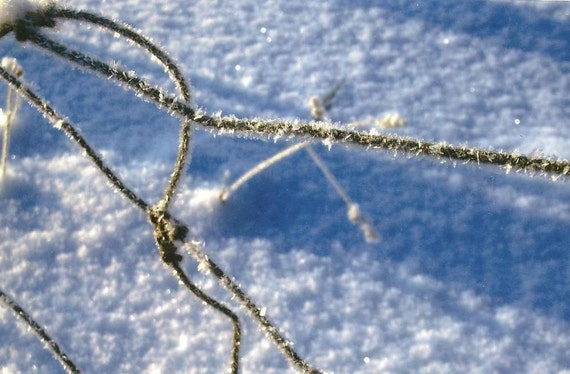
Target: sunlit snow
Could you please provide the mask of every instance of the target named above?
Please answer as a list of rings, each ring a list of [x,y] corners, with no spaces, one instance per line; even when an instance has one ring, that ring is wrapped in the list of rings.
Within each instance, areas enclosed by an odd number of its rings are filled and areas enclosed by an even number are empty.
[[[318,142],[313,147],[381,238],[380,243],[367,243],[358,227],[347,221],[345,204],[305,152],[298,152],[251,179],[222,204],[218,198],[228,170],[233,180],[261,161],[292,144],[293,139],[258,140],[240,134],[214,133],[195,127],[192,159],[171,210],[189,226],[193,238],[248,292],[304,358],[323,370],[339,373],[558,373],[570,372],[570,191],[567,177],[557,179],[486,167]],[[570,2],[485,1],[292,1],[68,0],[64,4],[124,20],[164,47],[182,66],[194,89],[193,103],[205,112],[250,117],[311,120],[308,99],[324,95],[344,79],[327,115],[332,121],[425,140],[570,159]],[[0,286],[38,320],[84,373],[226,373],[230,352],[231,324],[185,292],[161,261],[146,217],[120,196],[67,138],[29,105],[22,105],[12,132],[7,176],[0,188]],[[167,182],[177,150],[178,120],[105,79],[77,68],[8,34],[0,40],[0,56],[15,56],[24,69],[25,80],[74,123],[123,180],[145,199],[156,203]],[[54,38],[127,69],[174,93],[174,89],[161,67],[129,43],[96,28],[62,20],[56,29],[45,30]],[[293,373],[288,362],[200,263],[187,256],[183,263],[193,279],[204,289],[235,308],[244,323],[241,365],[244,373]],[[0,373],[58,373],[61,367],[9,309],[0,307]],[[383,128],[370,121],[389,113],[394,127]],[[0,23],[14,18],[0,6]],[[0,87],[0,106],[5,105],[7,88]]]

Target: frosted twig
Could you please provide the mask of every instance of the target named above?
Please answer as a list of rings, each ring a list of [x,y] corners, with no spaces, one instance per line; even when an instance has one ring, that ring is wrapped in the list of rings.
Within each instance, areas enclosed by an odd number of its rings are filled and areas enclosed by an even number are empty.
[[[201,291],[191,282],[179,266],[182,257],[178,254],[174,240],[180,240],[188,230],[184,225],[175,224],[177,233],[171,237],[170,227],[164,222],[178,222],[166,212],[165,204],[161,204],[151,207],[140,199],[138,206],[146,211],[154,228],[155,238],[163,261],[172,268],[178,279],[194,294],[212,307],[219,310],[231,318],[234,325],[234,342],[232,348],[232,372],[237,372],[239,365],[240,329],[238,317],[227,308]],[[105,74],[125,83],[136,91],[150,98],[161,106],[165,105],[171,109],[182,108],[189,114],[194,113],[186,101],[182,101],[167,95],[135,76],[117,68],[112,68],[102,62],[84,55],[76,51],[71,51],[64,46],[41,35],[34,26],[26,30],[26,40],[29,40],[79,64]],[[45,104],[41,104],[42,100],[19,82],[19,84],[13,80],[7,79],[8,83],[22,89],[24,95],[32,99],[40,110],[48,110],[47,117],[51,119],[57,127],[66,130],[74,130],[70,123],[56,114],[54,109]],[[133,200],[137,196],[133,193],[129,194],[118,178],[111,171],[102,169],[103,163],[99,157],[91,157],[97,166],[110,178],[115,186]],[[284,352],[295,358],[294,362],[306,364],[300,367],[311,368],[305,361],[300,358],[293,349],[289,348]],[[88,150],[85,152],[89,155],[87,143],[83,142],[80,146]],[[192,116],[183,116],[183,120],[189,123]],[[266,319],[265,326],[269,326],[271,330],[276,330]],[[249,298],[240,290],[242,296],[251,302]],[[169,183],[173,190],[175,189],[175,183]],[[273,338],[281,336],[273,334]],[[218,269],[217,265],[211,262]]]
[[[207,128],[265,136],[303,136],[327,141],[357,144],[365,147],[391,150],[439,158],[444,158],[508,167],[516,170],[535,171],[557,175],[567,175],[570,171],[570,165],[567,161],[517,155],[511,155],[507,153],[463,147],[457,147],[443,143],[429,142],[417,139],[355,131],[326,123],[311,123],[295,121],[264,120],[258,119],[238,119],[234,117],[212,117],[193,109],[186,103],[167,93],[153,87],[140,78],[120,70],[112,69],[107,65],[101,64],[101,73],[133,85],[139,85],[140,92],[153,101],[162,108],[198,123]],[[35,16],[32,21],[20,25],[26,41],[41,26],[52,27],[55,23],[53,18],[61,16],[74,17],[72,13],[77,13],[79,17],[88,18],[86,13],[52,7],[48,7],[44,14]],[[72,56],[66,56],[69,60],[89,68],[89,62],[81,59],[77,60]],[[7,24],[4,32],[0,36],[14,29],[13,25]],[[96,65],[101,62],[90,61]]]
[[[204,113],[196,113],[193,120],[206,128],[234,135],[238,133],[265,138],[269,136],[290,137],[303,137],[316,141],[320,140],[329,143],[333,143],[355,145],[370,149],[386,150],[407,153],[419,156],[425,156],[441,160],[453,160],[506,167],[519,171],[536,172],[558,176],[570,175],[570,162],[561,159],[555,160],[547,158],[526,156],[519,153],[509,153],[502,151],[495,151],[463,146],[455,146],[442,142],[433,142],[393,135],[378,134],[373,132],[356,131],[337,124],[321,122],[310,122],[283,120],[251,119],[241,119],[231,116],[220,117],[210,116]]]
[[[200,264],[206,266],[247,310],[297,368],[305,372],[319,372],[298,355],[287,341],[270,322],[265,315],[229,276],[196,245],[184,239],[188,227],[171,223],[177,221],[168,215],[168,203],[175,189],[188,152],[189,125],[192,120],[205,127],[266,136],[301,136],[331,142],[343,142],[378,148],[407,152],[435,157],[487,163],[526,170],[535,170],[562,175],[568,174],[570,167],[567,161],[555,161],[461,147],[454,147],[444,144],[354,131],[329,124],[312,122],[251,120],[228,117],[219,118],[210,116],[195,110],[190,106],[189,95],[174,96],[154,87],[142,79],[119,68],[114,68],[98,60],[68,49],[60,44],[45,37],[38,32],[39,27],[52,27],[57,17],[81,19],[95,22],[97,16],[49,6],[43,13],[26,13],[24,18],[0,25],[0,36],[14,30],[17,39],[23,41],[29,40],[45,47],[77,64],[118,80],[155,102],[159,107],[180,116],[188,134],[187,142],[181,134],[178,159],[163,199],[153,208],[125,186],[119,178],[108,168],[67,120],[58,114],[43,100],[4,69],[0,69],[0,76],[48,117],[56,127],[61,129],[78,144],[118,190],[122,192],[134,204],[148,213],[154,228],[155,238],[162,260],[174,270],[176,276],[197,296],[206,302],[211,298],[193,285],[179,266],[182,257],[178,254],[175,242],[184,241],[184,247]],[[228,309],[229,313],[224,313],[234,321],[234,344],[232,352],[232,370],[237,371],[239,354],[239,318]],[[350,200],[346,200],[348,207],[349,218],[358,223],[361,217],[356,204],[349,204]],[[105,21],[101,25],[112,30],[115,24]],[[176,79],[184,77],[181,73],[171,73]],[[122,35],[128,38],[129,31]]]
[[[15,88],[19,94],[25,98],[51,121],[55,127],[63,131],[74,141],[109,180],[111,184],[134,204],[145,212],[160,214],[162,218],[178,222],[167,214],[154,209],[135,193],[123,184],[123,183],[102,160],[90,146],[84,138],[76,131],[74,126],[70,122],[60,115],[43,99],[4,69],[0,66],[0,76],[7,81],[10,86]],[[221,303],[208,296],[189,280],[187,276],[183,275],[183,270],[176,264],[173,265],[172,259],[164,262],[173,269],[174,273],[181,282],[196,296],[231,319],[234,326],[234,337],[232,347],[232,361],[231,368],[237,368],[239,365],[239,349],[240,343],[239,339],[241,335],[239,325],[239,320],[237,316]],[[163,249],[168,246],[162,243],[159,248],[163,254],[167,252]],[[174,258],[177,258],[175,247],[169,254]],[[181,231],[189,231],[186,227],[182,226]],[[237,373],[237,370],[232,369],[232,373]],[[162,260],[169,259],[163,255]],[[158,235],[157,237],[157,243],[159,242]]]
[[[67,8],[55,7],[48,10],[47,14],[54,18],[71,19],[91,23],[118,34],[133,42],[153,56],[164,66],[171,79],[175,84],[179,92],[182,99],[187,102],[191,102],[191,90],[181,69],[173,59],[159,47],[139,31],[134,29],[128,24],[89,12]]]
[[[132,41],[159,61],[164,67],[179,91],[180,97],[186,104],[190,105],[191,99],[191,89],[184,75],[178,65],[159,47],[152,42],[139,31],[135,30],[126,23],[116,21],[88,12],[66,8],[54,7],[48,11],[56,18],[73,19],[91,23],[116,33]],[[173,196],[185,166],[189,163],[189,150],[191,139],[191,121],[184,117],[181,124],[179,139],[179,147],[176,162],[168,184],[162,199],[159,204],[160,208],[166,212]]]
[[[301,142],[288,147],[269,158],[263,161],[245,173],[227,188],[224,186],[220,195],[220,200],[225,203],[233,193],[243,184],[253,177],[274,164],[287,157],[293,154],[299,150],[309,145],[309,143],[305,142]]]
[[[310,145],[304,148],[321,171],[325,177],[345,203],[347,207],[347,215],[350,221],[359,225],[367,242],[373,243],[379,241],[379,236],[373,227],[361,214],[357,204],[352,200],[328,168],[316,153]]]
[[[184,116],[182,125],[179,153],[174,171],[163,198],[156,206],[152,208],[134,193],[124,186],[120,180],[90,148],[85,140],[77,141],[80,137],[71,124],[61,116],[43,100],[42,100],[30,90],[24,94],[32,100],[40,110],[48,111],[47,115],[55,125],[68,133],[85,151],[110,180],[116,188],[122,192],[140,208],[153,214],[159,214],[163,217],[168,217],[168,203],[174,192],[185,162],[188,150],[190,121]],[[238,317],[228,308],[214,299],[208,296],[190,281],[178,264],[181,259],[176,256],[175,251],[170,255],[179,261],[175,262],[165,256],[161,256],[166,264],[170,266],[179,280],[197,297],[215,309],[221,312],[230,318],[234,326],[234,337],[232,347],[232,373],[237,373],[239,365],[240,330]],[[27,32],[28,39],[55,52],[76,56],[85,62],[90,62],[88,66],[101,73],[100,67],[109,68],[108,65],[87,57],[76,51],[71,51],[64,46],[43,36],[33,28]],[[189,89],[182,74],[175,66],[174,72],[170,74],[181,91],[182,98],[188,103],[189,97]],[[138,92],[141,86],[146,84],[137,85],[135,79],[119,69],[115,69],[117,78]],[[164,255],[166,244],[162,243],[159,247]],[[167,57],[160,57],[161,61],[166,61]],[[174,66],[174,63],[169,63],[169,67]],[[159,229],[155,226],[155,231]]]
[[[13,87],[9,87],[8,90],[6,106],[6,112],[4,115],[4,128],[3,137],[2,154],[0,164],[1,171],[0,180],[3,180],[6,172],[7,160],[8,156],[10,133],[11,127],[16,119],[17,113],[21,103],[21,98],[19,95],[15,95]],[[16,77],[21,78],[23,74],[23,70],[14,57],[12,58],[4,57],[1,62],[0,65]]]
[[[209,306],[215,309],[225,315],[231,320],[233,328],[233,334],[230,365],[230,373],[235,374],[239,373],[240,364],[241,332],[241,324],[239,318],[229,307],[208,295],[194,284],[188,277],[182,268],[177,264],[172,264],[172,268],[175,275],[182,283],[189,290],[198,298],[205,302]]]
[[[168,205],[173,195],[185,165],[188,161],[190,134],[190,120],[186,117],[182,117],[182,124],[180,132],[179,150],[175,166],[162,200],[152,208],[147,210],[154,228],[157,245],[161,253],[161,257],[165,264],[171,267],[176,277],[197,297],[213,308],[230,318],[234,327],[234,335],[232,347],[231,372],[236,374],[239,369],[239,353],[241,330],[239,319],[227,306],[209,296],[192,282],[180,266],[181,257],[176,252],[176,247],[166,232]],[[158,59],[164,66],[180,92],[180,96],[186,105],[190,105],[190,89],[183,74],[176,64],[159,48],[138,32],[126,25],[86,12],[55,8],[52,13],[56,16],[71,19],[76,19],[91,22],[115,32],[133,41]],[[33,40],[37,44],[65,57],[86,67],[105,75],[109,75],[126,84],[136,92],[152,98],[160,98],[164,94],[138,78],[133,74],[117,68],[113,68],[102,62],[88,57],[77,51],[73,51],[54,41],[44,37],[38,33],[34,33]],[[182,229],[187,232],[187,227]]]
[[[15,315],[26,323],[30,329],[32,329],[41,342],[49,349],[52,354],[60,363],[66,371],[68,373],[80,373],[80,371],[74,363],[60,347],[55,340],[51,338],[45,330],[13,299],[9,296],[0,288],[0,301],[10,308],[11,308]]]
[[[114,69],[103,63],[91,61],[92,64],[100,65],[101,72],[126,83],[130,82],[134,85],[138,85],[141,93],[153,101],[161,108],[193,121],[206,128],[210,128],[219,131],[227,131],[233,134],[237,132],[257,136],[297,136],[330,142],[352,144],[370,148],[398,151],[423,156],[501,166],[523,171],[535,171],[556,176],[568,175],[570,171],[570,163],[565,160],[555,160],[539,157],[533,157],[468,147],[464,146],[455,146],[441,142],[429,142],[423,140],[356,130],[325,122],[310,122],[258,119],[241,119],[231,116],[220,117],[214,116],[195,110],[174,96],[153,87],[143,80],[118,69]],[[88,68],[90,62],[86,60],[70,60]],[[74,56],[63,56],[67,58]]]

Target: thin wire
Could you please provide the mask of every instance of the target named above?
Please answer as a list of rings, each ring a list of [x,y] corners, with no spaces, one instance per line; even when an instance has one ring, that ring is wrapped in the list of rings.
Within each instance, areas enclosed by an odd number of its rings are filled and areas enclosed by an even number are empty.
[[[103,173],[114,187],[136,206],[146,212],[150,206],[141,198],[123,183],[120,179],[104,162],[97,154],[94,150],[69,121],[62,116],[41,97],[34,92],[17,78],[10,74],[7,70],[0,66],[0,76],[23,97],[27,99],[30,104],[35,107],[48,118],[55,128],[61,130],[79,146],[82,150]]]
[[[37,45],[50,51],[81,66],[113,78],[125,84],[137,93],[145,96],[154,101],[161,101],[166,95],[160,90],[153,87],[149,84],[135,75],[117,67],[112,67],[105,63],[88,56],[78,51],[72,50],[61,44],[43,35],[35,29],[28,32],[29,40],[33,42]],[[168,207],[184,169],[189,160],[188,155],[189,151],[191,120],[187,117],[183,115],[180,133],[179,148],[175,166],[162,199],[159,203],[160,209],[166,212]],[[188,98],[186,93],[187,87],[183,80],[177,82],[181,89],[183,98]],[[181,103],[175,97],[169,103]],[[179,74],[171,74],[174,76],[180,78]],[[190,110],[186,102],[186,107]]]
[[[441,158],[487,163],[524,170],[536,170],[546,173],[553,173],[565,176],[570,170],[568,162],[529,157],[515,154],[487,151],[464,147],[453,147],[443,143],[431,143],[418,140],[355,132],[326,124],[291,122],[282,121],[240,120],[232,117],[216,118],[194,111],[186,102],[152,87],[142,79],[118,69],[114,69],[99,61],[87,58],[68,55],[71,61],[97,67],[108,74],[126,83],[131,87],[138,86],[139,91],[148,96],[160,106],[181,115],[186,122],[195,121],[206,127],[214,127],[219,130],[243,131],[253,134],[274,135],[278,136],[289,135],[298,135],[326,141],[352,143],[370,147],[407,152]],[[277,331],[261,311],[225,273],[198,248],[188,244],[183,247],[200,261],[207,264],[208,268],[221,282],[248,310],[296,366],[306,372],[320,372],[299,357],[289,344]],[[34,104],[41,110],[51,112],[48,116],[55,126],[61,128],[82,148],[118,189],[137,205],[148,211],[152,209],[133,192],[127,189],[77,133],[71,124],[60,116],[44,102],[40,101]],[[166,257],[166,262],[179,262],[175,247],[171,252],[166,252],[163,245],[161,251],[173,257]],[[0,75],[13,86],[17,86],[11,76],[3,68]],[[32,40],[38,35],[34,28],[22,34]],[[174,192],[177,180],[168,187]],[[168,205],[169,197],[164,197],[164,206]],[[25,86],[20,93],[27,91]],[[60,51],[63,55],[68,52]]]
[[[34,332],[39,339],[50,351],[53,355],[61,364],[65,368],[66,372],[75,374],[81,372],[73,362],[61,348],[54,339],[52,339],[44,329],[13,299],[9,296],[0,288],[0,301],[10,308],[11,308],[15,315],[26,323]]]
[[[187,104],[190,104],[191,89],[187,82],[185,77],[178,66],[166,53],[138,31],[134,29],[125,23],[121,23],[89,12],[76,10],[65,8],[54,7],[47,12],[49,16],[89,22],[116,33],[135,43],[152,56],[156,57],[160,63],[164,66],[171,79],[175,84],[180,94],[181,99]],[[181,123],[178,152],[174,168],[162,198],[158,205],[162,211],[166,212],[182,175],[185,167],[189,162],[191,135],[191,122],[188,118],[183,117]]]
[[[93,60],[83,55],[79,56],[75,53],[67,53],[54,47],[53,51],[74,62],[86,67],[100,70],[101,74],[106,74],[139,89],[141,93],[153,101],[159,106],[208,128],[225,131],[233,133],[238,132],[261,136],[302,136],[329,142],[354,144],[368,148],[382,149],[444,159],[502,166],[510,170],[535,171],[556,176],[568,175],[570,171],[570,163],[565,160],[556,160],[540,157],[532,157],[519,154],[494,151],[447,144],[389,135],[357,131],[329,123],[254,119],[240,119],[231,116],[221,117],[215,117],[196,111],[175,97],[150,86],[147,82],[131,74],[98,61]]]
[[[188,253],[192,255],[201,266],[211,272],[220,282],[246,309],[261,328],[273,341],[289,361],[300,371],[306,373],[319,374],[323,372],[313,367],[310,363],[303,359],[294,349],[291,342],[286,339],[271,322],[266,315],[241,288],[238,284],[234,281],[194,243],[185,240],[183,247]]]
[[[173,224],[163,215],[161,211],[155,208],[149,212],[149,220],[154,227],[154,237],[163,262],[172,269],[174,274],[184,286],[198,298],[214,309],[223,314],[231,320],[233,327],[233,336],[230,367],[231,374],[237,374],[239,371],[239,354],[241,343],[241,327],[239,318],[231,309],[221,302],[209,296],[190,280],[180,265],[183,257],[177,253],[178,249],[175,243],[176,240],[181,240],[187,233],[189,229],[185,226],[181,226]]]

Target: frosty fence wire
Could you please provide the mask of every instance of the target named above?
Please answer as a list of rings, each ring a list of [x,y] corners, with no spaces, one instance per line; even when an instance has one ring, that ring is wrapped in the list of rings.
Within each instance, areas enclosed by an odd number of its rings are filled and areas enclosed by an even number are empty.
[[[81,148],[117,189],[121,192],[134,204],[147,213],[154,230],[155,240],[163,262],[172,268],[175,275],[193,294],[212,307],[221,312],[231,319],[234,327],[234,337],[232,347],[232,358],[230,369],[233,374],[239,371],[239,352],[241,329],[238,316],[226,306],[210,297],[191,282],[180,266],[182,256],[177,253],[178,248],[176,242],[185,241],[185,249],[212,272],[229,291],[243,304],[290,361],[300,370],[306,372],[319,372],[299,356],[287,340],[278,331],[264,314],[260,313],[260,309],[221,268],[205,255],[195,243],[186,240],[187,228],[168,213],[168,204],[175,190],[185,163],[189,149],[190,117],[182,116],[182,124],[180,134],[179,152],[171,177],[161,200],[152,207],[125,185],[103,161],[76,130],[72,124],[59,114],[44,100],[3,68],[0,72],[4,79],[52,122],[55,127],[63,131]],[[70,52],[62,45],[41,36],[36,27],[46,25],[53,27],[58,8],[49,6],[41,15],[34,14],[35,19],[28,15],[29,19],[17,20],[14,30],[19,41],[32,41],[54,52],[82,56],[83,61],[90,61],[85,67],[101,72],[101,66],[110,69],[107,65],[95,59],[88,58],[77,52]],[[163,53],[149,41],[128,27],[92,14],[87,20],[114,31],[132,40],[162,62],[181,91],[182,100],[174,99],[189,108],[189,88],[185,83],[184,77],[174,63]],[[157,93],[160,100],[162,93],[158,90],[152,89],[150,85],[120,69],[114,69],[116,75],[111,77],[123,82],[140,94]],[[62,11],[63,15],[75,14],[85,18],[86,12]],[[39,17],[39,23],[34,20]]]
[[[328,123],[235,118],[210,116],[191,107],[189,87],[183,85],[184,76],[172,61],[158,48],[145,38],[137,39],[140,35],[129,27],[90,13],[52,6],[48,8],[38,18],[36,14],[17,21],[13,28],[18,40],[32,42],[84,67],[116,80],[153,101],[162,109],[181,117],[179,152],[174,169],[162,199],[155,205],[150,205],[123,183],[88,144],[71,123],[53,109],[38,95],[6,70],[0,67],[0,76],[40,111],[44,113],[56,127],[64,131],[86,154],[119,191],[136,206],[146,212],[153,227],[156,243],[163,260],[192,293],[229,317],[234,325],[234,335],[231,370],[238,371],[240,329],[238,317],[231,310],[198,289],[187,277],[179,265],[182,257],[178,252],[179,245],[207,268],[236,298],[249,312],[297,369],[306,372],[320,372],[299,356],[260,309],[221,268],[204,253],[200,246],[186,237],[187,227],[169,214],[168,207],[171,197],[174,193],[189,150],[190,132],[190,123],[196,123],[203,127],[226,133],[241,132],[256,136],[301,137],[316,141],[353,144],[366,147],[459,161],[479,164],[490,164],[516,170],[543,173],[556,177],[570,174],[570,164],[565,160],[559,160],[486,150],[379,134],[371,132],[361,132]],[[157,57],[168,70],[180,91],[180,96],[169,94],[121,68],[111,66],[77,51],[73,51],[42,34],[38,29],[44,26],[53,27],[56,18],[75,19],[94,23],[114,31],[131,40]],[[2,36],[7,33],[3,27]]]

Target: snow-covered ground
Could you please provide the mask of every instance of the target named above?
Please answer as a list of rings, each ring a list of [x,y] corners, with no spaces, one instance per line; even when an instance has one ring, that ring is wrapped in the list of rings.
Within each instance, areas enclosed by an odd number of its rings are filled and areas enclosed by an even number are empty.
[[[207,254],[221,264],[266,311],[306,359],[323,369],[337,373],[570,373],[570,190],[567,181],[454,163],[339,145],[328,148],[315,143],[315,149],[383,237],[379,243],[367,244],[358,229],[347,220],[344,204],[306,153],[300,152],[253,179],[221,206],[217,198],[226,170],[234,177],[292,143],[215,134],[196,128],[192,159],[174,206],[174,213],[190,225],[193,237],[204,242]],[[382,131],[437,141],[570,159],[570,2],[483,1],[299,1],[69,0],[65,4],[119,18],[142,30],[181,63],[194,88],[194,103],[208,112],[250,117],[309,119],[308,97],[324,95],[342,79],[346,80],[328,114],[332,120],[347,123],[396,111],[408,121],[405,127]],[[220,373],[228,368],[231,325],[183,290],[160,261],[146,217],[115,192],[75,146],[28,105],[22,105],[11,141],[9,169],[0,191],[0,287],[30,311],[85,373]],[[72,121],[129,185],[149,201],[158,201],[175,157],[178,121],[113,84],[26,44],[18,44],[11,33],[0,40],[0,56],[16,56],[25,71],[25,79]],[[63,21],[51,35],[109,61],[116,61],[157,84],[174,89],[160,67],[130,44],[98,30]],[[58,373],[63,369],[7,308],[0,308],[0,373]],[[280,354],[213,278],[200,273],[189,256],[183,263],[198,284],[239,310],[245,324],[242,363],[243,373],[293,373]],[[7,89],[1,89],[0,103],[4,103]]]

